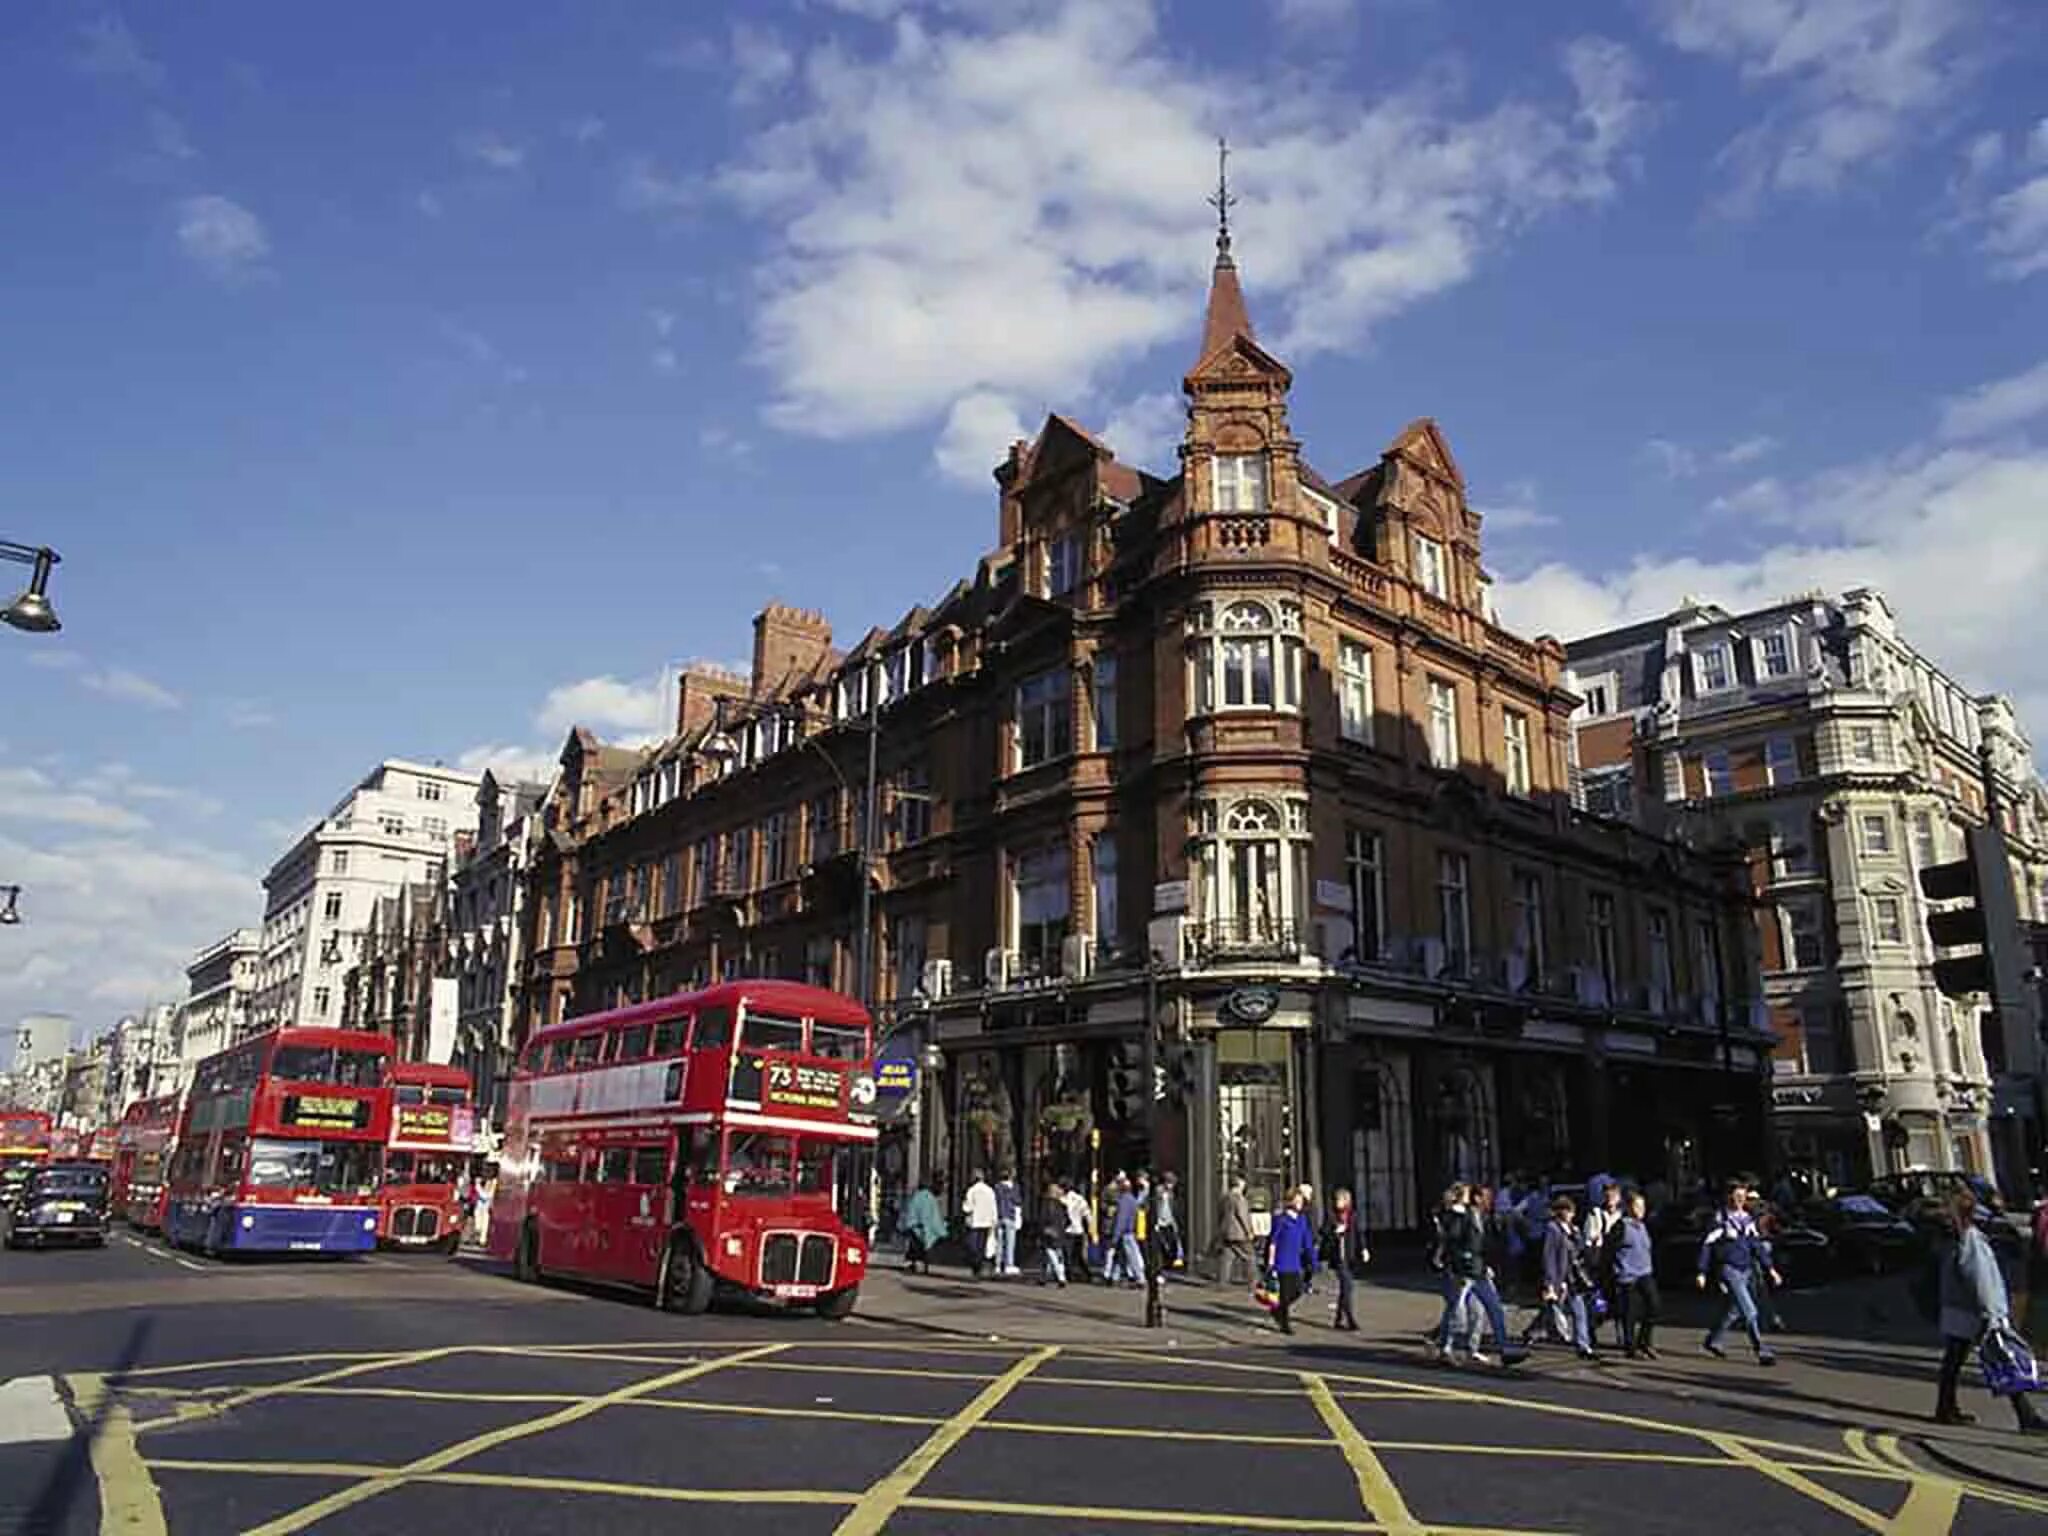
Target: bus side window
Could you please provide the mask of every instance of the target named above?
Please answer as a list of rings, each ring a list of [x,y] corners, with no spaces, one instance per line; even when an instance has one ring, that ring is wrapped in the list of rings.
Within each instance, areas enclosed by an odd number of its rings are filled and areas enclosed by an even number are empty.
[[[604,1038],[601,1034],[592,1033],[575,1036],[571,1060],[572,1068],[583,1068],[596,1064],[600,1056]]]
[[[686,1128],[681,1134],[677,1170],[691,1188],[710,1189],[716,1187],[718,1171],[718,1133],[711,1127],[699,1125]]]
[[[609,1184],[629,1182],[632,1158],[632,1149],[625,1147],[608,1147],[603,1150],[598,1160],[595,1177],[598,1182]]]
[[[705,1008],[696,1015],[693,1046],[698,1049],[724,1047],[730,1043],[732,1036],[733,1011],[730,1007]]]
[[[547,1072],[558,1073],[567,1069],[570,1063],[570,1050],[571,1042],[565,1039],[557,1039],[549,1043],[546,1067]]]
[[[666,1150],[658,1146],[642,1146],[633,1149],[630,1182],[636,1186],[658,1188],[663,1184],[667,1166]]]
[[[648,1052],[650,1029],[647,1024],[639,1024],[626,1029],[620,1038],[621,1042],[616,1059],[623,1062],[632,1062],[644,1059]]]
[[[524,1058],[524,1068],[530,1074],[536,1074],[542,1071],[546,1055],[546,1046],[541,1042],[535,1041],[527,1048]]]
[[[680,1050],[689,1024],[687,1016],[660,1020],[655,1028],[651,1053],[657,1057],[668,1056]]]

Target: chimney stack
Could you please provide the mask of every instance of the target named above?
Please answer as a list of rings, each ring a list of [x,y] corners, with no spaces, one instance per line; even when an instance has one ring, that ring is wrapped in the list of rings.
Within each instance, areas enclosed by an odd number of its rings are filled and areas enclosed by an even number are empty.
[[[677,733],[684,736],[710,724],[715,717],[718,697],[743,701],[748,695],[747,679],[732,671],[704,663],[685,665],[678,680]]]
[[[832,643],[831,627],[821,613],[771,602],[755,617],[751,688],[757,696],[792,673],[807,673],[830,654]]]

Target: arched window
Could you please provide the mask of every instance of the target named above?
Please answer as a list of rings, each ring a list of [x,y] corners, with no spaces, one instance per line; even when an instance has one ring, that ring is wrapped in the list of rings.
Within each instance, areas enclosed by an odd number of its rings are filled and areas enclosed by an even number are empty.
[[[1302,690],[1302,609],[1298,603],[1285,600],[1240,599],[1218,610],[1208,602],[1195,603],[1189,621],[1190,696],[1197,715],[1224,710],[1299,710]]]
[[[1249,796],[1222,807],[1211,801],[1198,805],[1197,824],[1206,946],[1211,951],[1238,947],[1273,948],[1298,952],[1308,917],[1309,840],[1306,801]]]

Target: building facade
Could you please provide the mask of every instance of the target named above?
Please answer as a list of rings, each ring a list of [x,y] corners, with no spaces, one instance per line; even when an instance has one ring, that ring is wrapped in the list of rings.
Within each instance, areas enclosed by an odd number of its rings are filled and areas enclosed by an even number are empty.
[[[355,958],[342,977],[341,1026],[391,1035],[401,1060],[449,1063],[453,1054],[456,1032],[454,957],[448,926],[448,883],[436,864],[424,879],[375,900],[355,946]]]
[[[540,822],[536,814],[548,790],[544,784],[500,781],[487,770],[477,790],[477,829],[474,841],[458,842],[448,893],[448,929],[457,994],[457,1019],[452,1063],[472,1073],[481,1119],[503,1125],[510,1053],[515,1034],[517,992],[523,969],[525,928],[521,920],[524,877]]]
[[[148,1004],[141,1013],[121,1019],[109,1038],[105,1112],[109,1123],[117,1123],[130,1104],[160,1092],[158,1085],[173,1054],[176,1004]]]
[[[2048,917],[2044,805],[2027,744],[2005,699],[1975,697],[1905,639],[1883,594],[1862,588],[1832,599],[1815,595],[1740,614],[1697,602],[1661,619],[1571,643],[1569,685],[1585,700],[1576,728],[1578,769],[1586,804],[1657,830],[1742,839],[1759,898],[1759,949],[1774,1036],[1772,1095],[1778,1160],[1847,1187],[1894,1168],[1928,1167],[1996,1173],[2007,1190],[2025,1190],[2032,1087],[2001,1081],[2002,1043],[1985,1031],[1989,999],[1949,1000],[1936,988],[1918,870],[1965,857],[1964,829],[1985,819],[1987,770],[1996,789],[2023,915]]]
[[[1311,469],[1289,427],[1290,372],[1256,341],[1226,243],[1219,250],[1176,473],[1149,475],[1060,415],[997,467],[998,544],[967,581],[842,651],[819,616],[773,605],[758,616],[750,674],[686,673],[673,737],[636,755],[572,734],[541,818],[526,900],[528,956],[519,1027],[731,975],[776,973],[870,994],[894,1031],[883,1054],[929,1063],[918,1152],[957,1186],[976,1168],[1014,1167],[1032,1192],[1056,1176],[1089,1185],[1149,1159],[1183,1173],[1189,1234],[1200,1245],[1227,1178],[1244,1175],[1262,1213],[1295,1181],[1354,1187],[1375,1231],[1419,1229],[1447,1180],[1606,1167],[1677,1185],[1756,1161],[1762,1136],[1762,1021],[1742,864],[1573,807],[1563,649],[1493,622],[1475,513],[1442,432],[1418,420],[1360,471],[1334,482]],[[1149,1155],[1138,1067],[1148,1020],[1164,1037],[1171,1090]],[[857,931],[862,881],[874,892],[872,929]]]
[[[380,764],[272,866],[264,881],[266,897],[257,985],[245,1028],[255,1033],[285,1024],[332,1024],[340,1020],[344,979],[378,900],[440,875],[453,856],[458,836],[475,835],[479,777],[440,766],[390,760]]]
[[[262,951],[260,934],[254,929],[238,928],[199,950],[186,968],[187,994],[172,1020],[169,1048],[159,1072],[158,1094],[180,1093],[190,1086],[197,1064],[248,1034]]]

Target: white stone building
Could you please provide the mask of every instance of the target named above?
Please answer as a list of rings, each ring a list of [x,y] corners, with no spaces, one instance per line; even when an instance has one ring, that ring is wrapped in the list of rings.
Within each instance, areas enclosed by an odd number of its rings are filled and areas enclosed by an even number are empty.
[[[266,903],[256,988],[246,1029],[250,1034],[288,1023],[338,1023],[342,1014],[343,982],[375,903],[450,866],[458,837],[475,834],[478,775],[395,759],[382,762],[274,864],[265,879]]]
[[[244,1033],[255,988],[260,951],[259,933],[254,929],[239,928],[199,950],[187,968],[188,995],[176,1010],[170,1033],[170,1044],[157,1074],[156,1095],[181,1093],[190,1085],[197,1063],[220,1051]]]
[[[1576,766],[1587,808],[1657,827],[1739,837],[1749,848],[1760,908],[1760,951],[1776,1046],[1773,1109],[1779,1160],[1847,1185],[1895,1168],[1920,1167],[1995,1172],[2005,1189],[2025,1191],[2030,1086],[2000,1079],[2001,1034],[1986,998],[1947,999],[1935,986],[1919,869],[1965,857],[1965,829],[1985,821],[1985,754],[1994,773],[2022,920],[2048,918],[2048,844],[2043,844],[2044,796],[2008,700],[1974,695],[1904,637],[1883,594],[1859,588],[1833,600],[1816,594],[1741,614],[1693,601],[1668,616],[1570,644],[1567,683],[1585,701],[1575,723]]]

